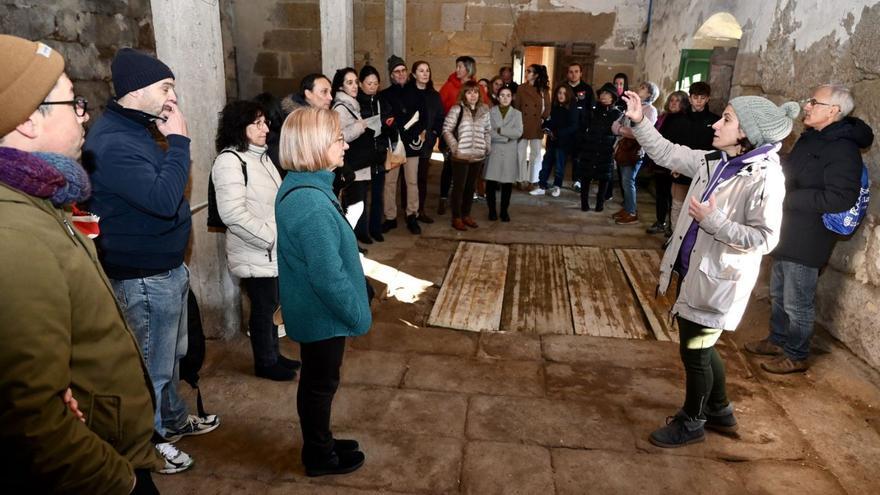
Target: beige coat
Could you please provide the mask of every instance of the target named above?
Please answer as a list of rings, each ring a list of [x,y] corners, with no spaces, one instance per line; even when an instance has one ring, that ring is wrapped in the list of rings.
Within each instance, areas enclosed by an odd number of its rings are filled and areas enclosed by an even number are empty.
[[[443,136],[454,158],[464,161],[475,162],[484,160],[491,150],[490,125],[489,109],[481,104],[477,106],[476,113],[465,111],[458,125],[457,138],[453,133],[463,107],[459,105],[453,106],[448,113],[443,124]]]
[[[778,145],[766,153],[748,159],[743,169],[732,178],[721,183],[715,190],[717,208],[701,222],[687,274],[681,282],[681,292],[671,312],[707,327],[735,330],[743,315],[758,276],[762,256],[770,252],[778,243],[782,214],[782,205],[785,194],[784,178],[779,161]],[[688,206],[692,197],[700,198],[706,189],[712,173],[721,161],[720,152],[709,153],[674,144],[662,137],[653,125],[644,120],[633,128],[635,137],[656,164],[693,178],[684,203]],[[665,294],[684,237],[693,220],[685,208],[677,220],[671,242],[662,258],[658,291]]]

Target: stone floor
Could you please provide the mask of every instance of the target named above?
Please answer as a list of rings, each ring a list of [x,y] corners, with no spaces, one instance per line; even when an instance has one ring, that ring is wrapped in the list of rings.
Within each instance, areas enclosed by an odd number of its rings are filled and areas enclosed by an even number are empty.
[[[650,196],[641,197],[642,225],[616,227],[608,217],[619,205],[613,202],[605,213],[580,213],[575,193],[567,191],[559,198],[536,198],[516,191],[509,224],[488,224],[483,203],[473,207],[480,228],[462,234],[448,227],[448,214],[425,228],[422,236],[412,236],[401,226],[382,243],[368,246],[370,258],[434,283],[413,304],[386,297],[374,304],[374,326],[366,336],[348,341],[341,386],[332,408],[335,435],[359,440],[367,457],[365,466],[354,474],[313,479],[305,477],[299,458],[300,437],[295,410],[296,383],[277,383],[254,378],[249,343],[243,334],[228,342],[210,342],[202,382],[207,408],[223,416],[221,428],[206,436],[182,439],[178,445],[196,459],[194,470],[157,479],[162,493],[357,494],[581,494],[585,493],[838,494],[880,493],[880,375],[823,333],[816,335],[814,365],[807,374],[777,377],[761,372],[759,359],[740,352],[742,342],[765,335],[769,309],[765,276],[738,332],[726,335],[719,345],[727,365],[729,390],[742,428],[739,439],[709,433],[706,442],[673,451],[655,448],[646,436],[679,408],[683,399],[683,372],[674,343],[579,336],[474,333],[423,327],[458,240],[506,243],[576,244],[609,247],[660,247],[662,238],[643,233],[654,217]],[[298,347],[285,339],[284,353],[295,357]],[[437,198],[428,199],[432,211]]]

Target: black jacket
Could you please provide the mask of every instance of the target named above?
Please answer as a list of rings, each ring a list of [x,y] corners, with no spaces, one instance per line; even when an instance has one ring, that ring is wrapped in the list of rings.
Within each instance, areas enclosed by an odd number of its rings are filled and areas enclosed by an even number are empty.
[[[687,142],[690,137],[691,129],[690,119],[686,113],[681,112],[677,113],[666,113],[658,130],[663,137],[675,144],[682,144]],[[644,167],[650,167],[655,175],[670,175],[670,171],[668,168],[657,166],[651,157],[646,155]]]
[[[779,243],[771,255],[776,259],[791,261],[812,267],[820,268],[826,264],[839,236],[825,228],[821,214],[845,211],[854,205],[859,195],[863,162],[859,149],[869,147],[873,141],[873,130],[858,118],[848,117],[839,122],[835,122],[820,131],[809,129],[800,136],[787,160],[782,164],[785,177],[786,195],[783,205],[783,215]]]
[[[411,85],[410,91],[420,102],[420,122],[419,127],[426,131],[426,135],[425,142],[421,149],[421,156],[430,156],[432,152],[437,140],[442,133],[442,128],[445,116],[439,92],[432,88],[420,89],[412,81],[407,85]]]
[[[607,107],[600,104],[595,104],[590,114],[589,122],[581,123],[580,159],[587,177],[592,177],[598,179],[610,178],[613,167],[614,146],[616,138],[611,129],[613,123],[619,119],[622,115],[619,109],[613,104]]]
[[[555,147],[560,148],[568,152],[580,127],[580,114],[581,110],[573,104],[567,108],[556,103],[551,106],[550,116],[542,123],[542,128],[548,134],[547,147]]]
[[[411,82],[401,86],[393,83],[378,94],[389,104],[393,118],[393,128],[403,140],[407,157],[419,156],[421,149],[413,149],[412,144],[417,142],[420,132],[425,129],[424,118],[426,111],[421,93]],[[419,120],[407,130],[403,128],[410,120],[417,110],[420,116]],[[393,135],[392,141],[396,141],[396,135]]]
[[[686,115],[689,127],[686,138],[682,142],[678,143],[693,149],[710,151],[714,150],[712,143],[714,136],[714,129],[711,127],[721,118],[717,115],[709,111],[707,106],[703,111],[699,112],[688,110]],[[673,182],[680,184],[687,185],[691,184],[691,178],[684,175],[680,175],[673,178]]]

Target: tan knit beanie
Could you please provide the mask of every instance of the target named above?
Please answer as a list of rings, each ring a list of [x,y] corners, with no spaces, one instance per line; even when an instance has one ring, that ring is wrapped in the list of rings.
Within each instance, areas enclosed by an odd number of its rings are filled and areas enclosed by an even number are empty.
[[[42,43],[30,41],[10,35],[0,35],[0,89],[0,137],[5,136],[28,118],[36,109],[53,88],[64,69],[64,60],[55,50]]]

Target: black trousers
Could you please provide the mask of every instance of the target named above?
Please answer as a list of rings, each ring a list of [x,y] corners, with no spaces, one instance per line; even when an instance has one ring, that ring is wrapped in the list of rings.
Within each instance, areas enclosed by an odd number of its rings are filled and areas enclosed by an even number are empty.
[[[470,216],[476,179],[482,169],[483,161],[473,162],[460,161],[453,159],[451,167],[452,168],[453,180],[451,200],[451,209],[453,218],[461,218]]]
[[[604,178],[602,179],[598,179],[598,188],[596,198],[596,209],[600,209],[604,207],[604,203],[607,197],[607,193],[612,187],[610,180]],[[586,173],[581,182],[581,189],[580,193],[581,201],[581,209],[585,211],[590,209],[589,202],[589,198],[590,186],[593,179]]]
[[[322,464],[331,460],[337,454],[333,451],[334,441],[330,427],[331,405],[338,386],[345,345],[345,337],[336,337],[309,343],[300,343],[300,357],[302,365],[297,393],[297,407],[303,439],[302,462],[307,466]]]
[[[250,338],[254,359],[255,367],[265,368],[273,366],[278,362],[279,348],[277,328],[273,323],[273,314],[279,303],[278,277],[273,277],[267,278],[244,278],[240,280],[251,303],[251,309],[249,321]]]
[[[419,212],[423,213],[425,209],[427,190],[428,177],[430,164],[430,156],[421,156],[419,159],[417,181],[419,196]]]
[[[448,198],[453,179],[452,164],[452,160],[449,153],[444,153],[444,159],[441,172],[440,187],[440,198]]]
[[[704,334],[705,328],[700,324],[678,317],[678,321],[680,333],[680,356],[685,368],[686,378],[686,395],[683,409],[689,417],[703,419],[706,411],[717,411],[729,405],[726,389],[726,375],[724,363],[714,345],[707,348],[688,348],[687,342],[693,342]]]
[[[672,178],[670,174],[666,173],[654,174],[656,193],[656,212],[657,222],[661,224],[666,222],[671,210],[672,200]]]
[[[135,469],[134,472],[136,480],[134,489],[131,493],[131,495],[159,495],[159,492],[152,479],[150,469]]]
[[[503,215],[507,214],[512,192],[512,183],[500,183],[495,181],[487,180],[486,183],[486,189],[487,205],[490,213],[496,213],[496,192],[500,187],[501,193],[501,214]]]
[[[381,235],[384,218],[384,191],[385,177],[384,164],[379,164],[377,167],[373,167],[371,176],[370,187],[369,222],[369,233],[373,236]]]

